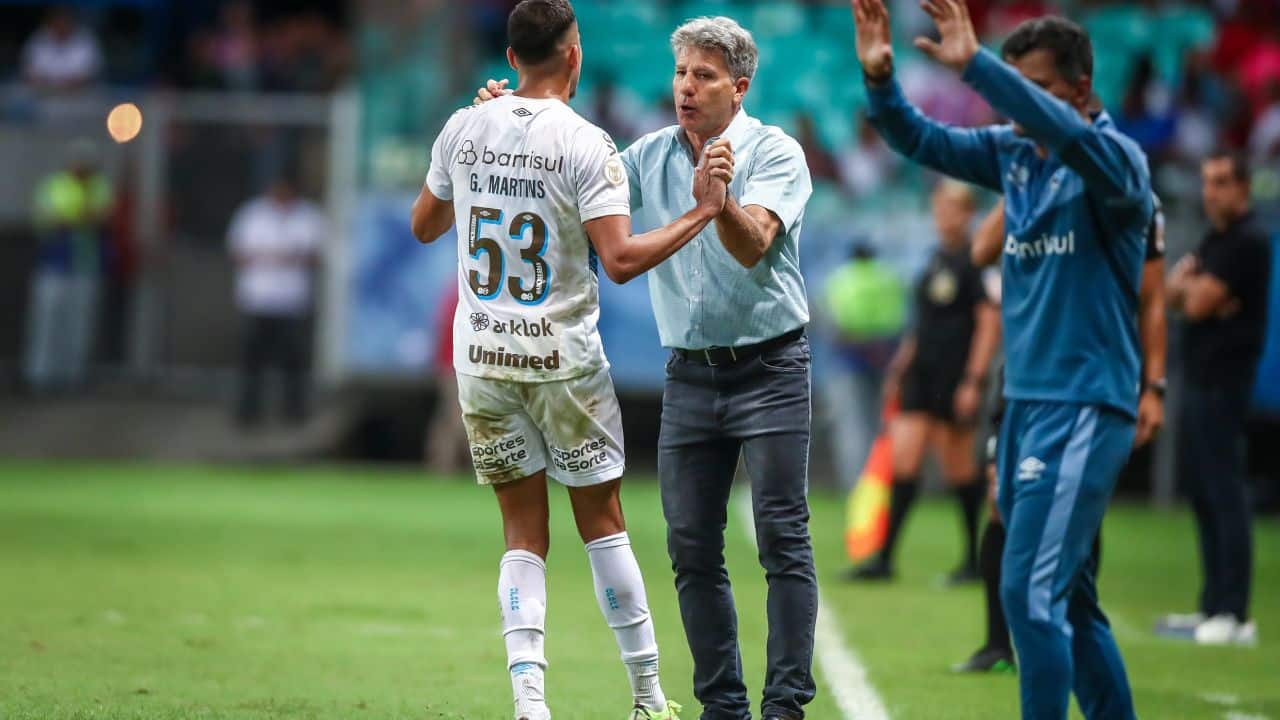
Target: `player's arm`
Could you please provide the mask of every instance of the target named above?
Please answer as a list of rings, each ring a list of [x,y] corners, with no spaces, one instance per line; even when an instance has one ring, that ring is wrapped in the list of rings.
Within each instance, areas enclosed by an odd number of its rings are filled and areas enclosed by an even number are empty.
[[[1005,201],[1001,197],[990,212],[985,216],[976,229],[971,245],[971,260],[974,265],[981,268],[991,266],[998,262],[1003,246],[1005,230],[1004,219]]]
[[[872,125],[893,149],[914,161],[953,177],[996,190],[1001,188],[1001,176],[994,129],[964,129],[951,127],[928,119],[906,100],[894,76],[889,17],[882,0],[852,0],[857,32],[857,53],[862,66],[869,104],[867,117]]]
[[[714,200],[703,203],[666,226],[646,233],[632,235],[630,217],[626,215],[610,215],[588,221],[584,226],[608,277],[616,283],[623,284],[659,265],[691,240],[713,220],[720,210]]]
[[[632,236],[629,214],[613,213],[589,218],[584,223],[584,227],[609,278],[619,284],[625,283],[663,262],[697,235],[723,211],[727,194],[727,182],[731,177],[732,170],[729,160],[705,155],[694,173],[693,194],[697,202],[696,207],[662,228]],[[587,190],[579,197],[585,208],[604,207],[591,198],[609,194],[617,189],[597,184],[594,188],[587,182]],[[621,162],[615,155],[609,162]],[[621,208],[626,209],[625,203],[615,203]]]
[[[425,184],[412,207],[411,218],[411,227],[414,235],[422,244],[431,243],[446,233],[454,225],[454,210],[452,201],[439,198]]]
[[[800,218],[812,191],[812,185],[802,148],[793,139],[782,136],[770,136],[758,150],[749,175],[745,179],[741,200],[728,196],[723,210],[716,218],[717,235],[728,252],[745,268],[753,268],[763,259],[777,237],[786,233]],[[706,153],[712,162],[728,161],[728,181],[732,182],[733,164],[732,147],[727,139],[721,139],[708,148]]]
[[[411,228],[415,237],[423,244],[434,242],[454,225],[453,186],[450,170],[451,160],[454,155],[451,129],[459,115],[454,113],[432,145],[431,162],[423,187],[413,205],[411,212]]]

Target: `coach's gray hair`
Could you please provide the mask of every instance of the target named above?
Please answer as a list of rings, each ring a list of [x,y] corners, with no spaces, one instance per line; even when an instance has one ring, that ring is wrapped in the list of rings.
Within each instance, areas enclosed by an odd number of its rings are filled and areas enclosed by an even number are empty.
[[[740,77],[753,78],[758,66],[759,51],[751,33],[731,18],[721,17],[701,17],[690,20],[677,28],[671,36],[671,45],[674,53],[678,54],[685,49],[694,48],[720,51],[723,55],[729,70],[735,81]]]

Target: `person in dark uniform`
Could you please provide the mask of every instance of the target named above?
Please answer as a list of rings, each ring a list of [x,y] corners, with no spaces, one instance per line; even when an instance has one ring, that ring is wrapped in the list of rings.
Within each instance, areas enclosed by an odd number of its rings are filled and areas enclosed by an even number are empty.
[[[941,243],[915,287],[915,321],[913,330],[900,346],[889,368],[885,391],[888,402],[899,401],[900,413],[891,424],[894,481],[891,494],[889,529],[881,552],[851,572],[853,580],[891,579],[893,572],[893,555],[899,535],[918,493],[920,471],[926,450],[932,449],[961,506],[964,532],[964,551],[959,567],[949,576],[952,583],[977,580],[976,534],[985,490],[973,453],[977,421],[989,367],[999,341],[999,317],[984,288],[981,273],[970,261],[969,234],[975,209],[974,195],[966,184],[945,179],[932,194],[932,210]]]
[[[1271,245],[1250,208],[1250,171],[1246,160],[1234,154],[1215,154],[1202,163],[1203,202],[1212,227],[1200,247],[1177,264],[1167,284],[1171,307],[1183,315],[1186,323],[1183,344],[1186,379],[1179,426],[1182,478],[1193,509],[1199,534],[1204,580],[1198,613],[1165,618],[1158,630],[1174,634],[1183,631],[1201,645],[1256,644],[1257,628],[1248,613],[1252,568],[1251,516],[1246,495],[1245,463],[1241,453],[1253,384],[1264,341]]]
[[[1165,220],[1160,199],[1153,195],[1154,212],[1148,234],[1140,295],[1139,326],[1143,355],[1144,391],[1140,397],[1135,447],[1139,447],[1150,441],[1163,424],[1167,341],[1166,306],[1164,288]],[[955,672],[985,673],[1016,672],[1016,662],[999,592],[1002,559],[1005,543],[1005,528],[995,504],[997,441],[1005,405],[998,393],[992,408],[991,433],[986,443],[983,461],[988,479],[988,521],[982,534],[979,549],[979,567],[983,578],[986,620],[986,640],[967,660],[952,667]],[[982,222],[975,233],[971,253],[974,264],[980,267],[993,265],[999,261],[1004,242],[1004,204],[1002,200]],[[1092,562],[1095,575],[1101,559],[1101,534],[1095,540]]]

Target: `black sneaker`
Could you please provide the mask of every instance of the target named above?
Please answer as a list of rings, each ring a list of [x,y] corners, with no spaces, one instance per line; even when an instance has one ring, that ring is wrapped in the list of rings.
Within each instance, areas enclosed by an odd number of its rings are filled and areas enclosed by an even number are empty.
[[[958,673],[979,673],[1016,674],[1016,664],[1012,651],[1002,648],[984,648],[978,651],[966,661],[952,667],[952,671]]]
[[[981,582],[982,576],[976,567],[969,565],[962,565],[951,572],[946,579],[946,585],[953,586],[966,585]]]
[[[889,563],[882,557],[878,555],[846,571],[846,579],[852,581],[888,581],[893,579],[893,572]]]

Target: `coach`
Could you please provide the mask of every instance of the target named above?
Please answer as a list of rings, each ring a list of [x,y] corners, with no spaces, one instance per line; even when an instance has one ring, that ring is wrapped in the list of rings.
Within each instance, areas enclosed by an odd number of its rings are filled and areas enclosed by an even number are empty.
[[[816,691],[811,669],[817,605],[817,585],[808,530],[807,477],[810,430],[810,349],[803,330],[810,317],[797,253],[804,209],[813,187],[800,145],[776,127],[764,126],[742,108],[759,60],[752,35],[729,17],[703,17],[684,23],[670,37],[676,63],[673,91],[678,124],[642,137],[621,154],[630,185],[633,224],[638,231],[665,225],[694,206],[689,190],[695,167],[705,156],[729,156],[737,168],[723,212],[699,235],[648,275],[661,345],[672,350],[667,363],[658,459],[662,500],[681,613],[694,664],[694,692],[703,706],[702,720],[739,720],[751,717],[737,639],[737,616],[722,552],[732,484],[740,458],[751,480],[754,520],[760,560],[769,583],[767,669],[761,706],[763,720],[800,720]],[[507,92],[504,83],[491,80],[477,101]]]
[[[804,210],[812,188],[803,153],[797,141],[749,116],[742,106],[757,67],[758,51],[751,34],[727,17],[694,19],[675,30],[671,40],[675,57],[674,98],[678,124],[643,137],[622,153],[630,182],[633,219],[639,229],[660,226],[687,211],[694,201],[688,191],[695,165],[711,139],[728,140],[738,167],[724,211],[703,233],[648,275],[661,343],[672,350],[667,365],[658,464],[668,541],[685,630],[695,664],[694,691],[704,707],[703,720],[750,717],[737,640],[736,614],[723,554],[730,490],[740,456],[750,477],[759,557],[768,581],[768,662],[762,706],[764,719],[800,718],[815,692],[811,668],[817,589],[808,529],[807,472],[810,429],[810,349],[802,331],[809,316],[797,249]]]

